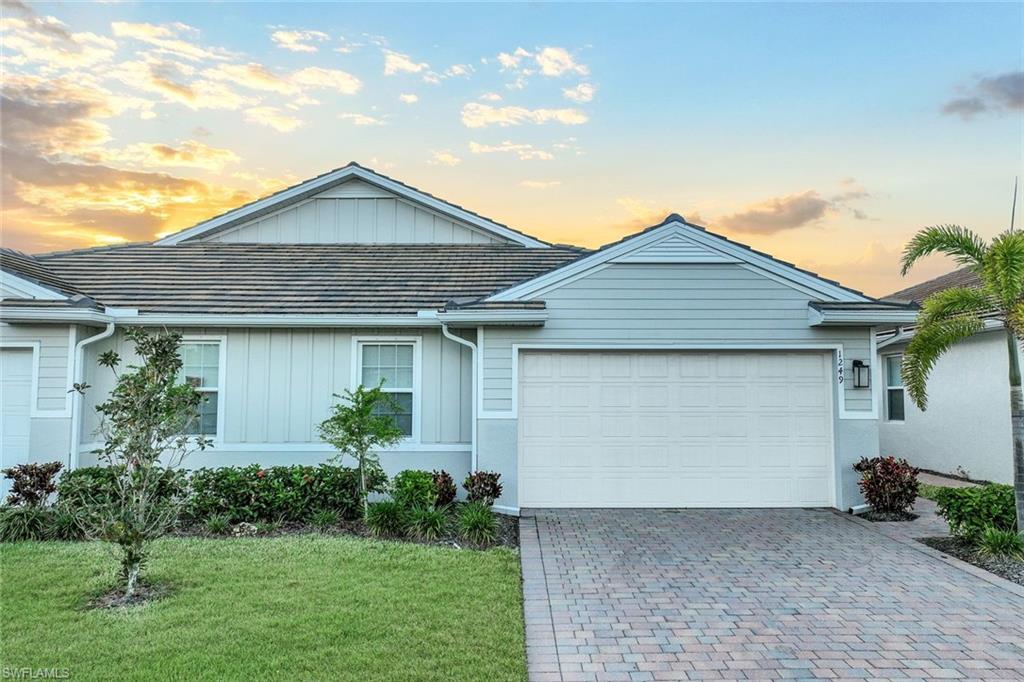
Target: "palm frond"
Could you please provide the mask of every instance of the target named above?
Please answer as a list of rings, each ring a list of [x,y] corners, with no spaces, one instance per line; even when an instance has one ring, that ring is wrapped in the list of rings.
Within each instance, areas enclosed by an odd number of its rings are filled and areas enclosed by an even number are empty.
[[[937,252],[947,254],[959,264],[982,268],[987,248],[982,238],[969,229],[956,225],[938,225],[925,228],[918,232],[905,247],[901,264],[901,274],[906,275],[916,261],[926,256]]]
[[[928,296],[924,301],[916,323],[920,326],[926,326],[952,318],[967,315],[972,315],[978,317],[995,313],[999,310],[999,302],[983,289],[959,287],[954,287],[937,292]]]
[[[1024,233],[1016,232],[1004,232],[996,237],[989,248],[981,274],[986,286],[999,298],[1006,308],[1012,308],[1024,292]]]
[[[919,324],[915,331],[915,335],[904,352],[901,373],[905,389],[917,406],[922,410],[927,409],[927,380],[936,362],[952,345],[973,335],[983,329],[983,321],[976,315],[964,314],[934,321],[928,324]]]

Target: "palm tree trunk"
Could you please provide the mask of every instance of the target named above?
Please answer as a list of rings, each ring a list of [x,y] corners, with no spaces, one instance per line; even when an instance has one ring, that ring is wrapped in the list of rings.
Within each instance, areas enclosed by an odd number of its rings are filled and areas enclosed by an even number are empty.
[[[1011,428],[1013,443],[1015,499],[1018,532],[1024,535],[1024,394],[1022,394],[1022,386],[1017,341],[1013,332],[1007,329],[1011,410]]]

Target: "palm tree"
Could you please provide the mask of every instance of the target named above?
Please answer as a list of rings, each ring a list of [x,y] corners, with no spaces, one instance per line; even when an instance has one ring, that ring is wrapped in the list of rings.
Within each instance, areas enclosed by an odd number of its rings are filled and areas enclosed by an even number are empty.
[[[1024,403],[1017,348],[1020,339],[1024,339],[1024,234],[1009,230],[995,237],[989,244],[969,229],[955,225],[941,225],[924,228],[908,243],[903,253],[901,273],[905,275],[918,260],[933,253],[943,253],[973,270],[982,280],[978,288],[953,287],[930,295],[924,301],[916,323],[915,334],[905,350],[901,372],[906,390],[921,411],[927,408],[927,380],[938,358],[956,343],[981,331],[989,320],[1003,323],[1006,335],[1009,370],[1008,374],[1014,465],[1015,496],[1018,531],[1024,534]]]

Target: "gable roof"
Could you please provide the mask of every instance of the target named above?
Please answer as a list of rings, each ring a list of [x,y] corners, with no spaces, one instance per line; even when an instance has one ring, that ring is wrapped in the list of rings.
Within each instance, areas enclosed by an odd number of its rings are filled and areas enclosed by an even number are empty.
[[[478,300],[497,290],[531,278],[578,257],[580,250],[566,247],[527,248],[511,244],[250,244],[187,242],[175,246],[139,245],[107,247],[37,256],[37,260],[55,276],[72,283],[104,306],[137,309],[140,313],[342,315],[415,315],[419,310],[440,310],[453,300]]]
[[[5,280],[16,288],[23,288],[34,294],[36,298],[55,299],[61,299],[73,296],[80,292],[63,279],[57,276],[33,256],[10,248],[0,248],[0,268],[6,275],[13,276],[18,281]]]
[[[812,291],[826,299],[850,302],[874,302],[873,298],[857,290],[846,287],[839,283],[712,232],[701,226],[689,223],[678,214],[671,214],[660,223],[606,245],[550,272],[492,295],[486,300],[494,302],[522,299],[565,284],[581,276],[588,271],[609,262],[639,262],[738,263],[802,289]],[[670,249],[664,249],[658,256],[644,257],[641,251],[663,242],[672,244]],[[684,252],[679,245],[681,241],[689,242],[694,248]]]
[[[546,248],[550,244],[413,187],[353,162],[242,206],[156,241],[156,245],[174,245],[227,230],[240,224],[307,199],[336,186],[356,178],[392,194],[508,240],[512,243],[534,248]]]
[[[916,285],[906,288],[883,297],[884,300],[909,301],[919,303],[932,294],[954,287],[976,288],[981,285],[981,280],[977,273],[969,267],[964,267]]]

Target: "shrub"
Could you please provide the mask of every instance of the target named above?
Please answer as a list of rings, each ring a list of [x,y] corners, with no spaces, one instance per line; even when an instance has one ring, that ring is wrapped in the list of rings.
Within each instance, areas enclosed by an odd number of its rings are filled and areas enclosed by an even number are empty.
[[[435,494],[435,506],[440,507],[444,507],[449,505],[455,500],[457,492],[456,486],[454,481],[450,474],[443,470],[437,471],[432,472]]]
[[[90,510],[108,505],[112,502],[119,472],[119,467],[95,466],[66,471],[61,477],[57,486],[57,506],[64,506],[69,510],[79,514],[89,514]],[[186,473],[179,471],[167,471],[163,474],[157,493],[160,498],[171,499],[187,494],[188,484]]]
[[[419,540],[432,541],[437,539],[443,535],[447,527],[447,519],[444,510],[427,507],[417,507],[407,513],[407,531],[410,536]]]
[[[225,535],[230,531],[231,527],[230,521],[227,515],[223,514],[214,514],[207,518],[204,524],[206,531],[213,535]]]
[[[459,512],[458,522],[459,536],[466,541],[479,546],[485,546],[491,544],[497,539],[498,531],[498,525],[497,518],[488,505],[480,502],[471,502],[462,506]]]
[[[392,499],[406,510],[417,508],[424,508],[433,507],[436,500],[436,493],[433,476],[430,472],[419,470],[404,470],[394,477],[392,485]]]
[[[480,502],[488,506],[492,505],[497,498],[501,496],[502,486],[499,482],[500,474],[495,472],[478,471],[470,474],[463,483],[463,487],[467,492],[467,498],[469,502]]]
[[[43,540],[47,538],[51,513],[49,509],[39,505],[24,505],[22,506],[6,506],[0,507],[0,542],[15,542],[31,540]]]
[[[859,485],[867,503],[871,505],[874,511],[882,513],[906,513],[913,505],[917,497],[919,485],[917,478],[919,470],[909,465],[906,460],[889,457],[876,457],[871,459],[862,458],[853,468],[862,474]]]
[[[47,530],[47,538],[54,540],[73,541],[82,540],[87,537],[89,526],[82,512],[65,505],[59,504],[54,506],[51,513]]]
[[[298,521],[310,518],[316,511],[324,509],[334,510],[346,518],[355,518],[360,512],[360,479],[358,470],[326,464],[317,467],[297,465],[264,468],[255,464],[244,467],[203,468],[193,472],[190,479],[191,492],[188,513],[192,518],[202,519],[214,514],[226,514],[232,523],[266,521],[282,519]],[[380,467],[369,467],[367,471],[367,485],[373,492],[383,492],[387,479]]]
[[[977,541],[977,550],[979,555],[986,557],[1006,557],[1024,560],[1024,537],[1015,531],[996,528],[990,526],[982,531]]]
[[[404,508],[395,501],[382,501],[368,505],[365,517],[366,524],[372,534],[377,537],[393,538],[402,536],[406,526],[406,513]]]
[[[946,520],[954,534],[968,538],[977,538],[989,527],[1004,531],[1017,531],[1014,492],[1012,485],[990,484],[982,487],[944,488],[935,492],[939,515]]]
[[[33,463],[21,464],[2,470],[4,477],[12,481],[11,491],[7,498],[7,503],[11,505],[41,505],[46,503],[50,495],[56,491],[55,478],[57,474],[64,466],[61,462],[54,461],[46,463]]]
[[[327,509],[315,511],[310,518],[310,521],[313,526],[322,531],[337,525],[339,521],[339,514],[333,510]]]

